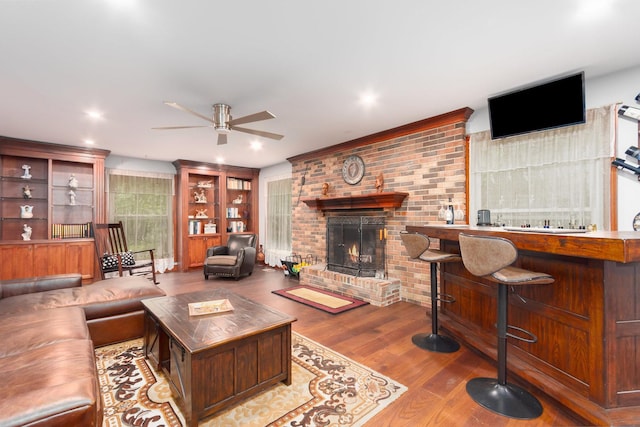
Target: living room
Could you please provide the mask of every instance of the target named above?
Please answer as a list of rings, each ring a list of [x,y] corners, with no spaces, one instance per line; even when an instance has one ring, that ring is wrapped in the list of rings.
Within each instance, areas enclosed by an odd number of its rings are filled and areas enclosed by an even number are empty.
[[[213,7],[196,1],[183,8],[172,6],[160,20],[167,29],[175,20],[189,23],[194,33],[163,32],[151,24],[153,13],[144,5],[78,7],[73,13],[68,2],[48,5],[32,2],[31,6],[5,3],[1,31],[4,40],[18,39],[25,47],[6,46],[7,67],[1,73],[4,98],[0,103],[3,120],[0,135],[21,140],[67,145],[86,150],[83,139],[94,139],[94,150],[105,150],[103,181],[94,223],[118,220],[110,179],[132,173],[141,177],[168,176],[174,183],[169,197],[170,225],[158,262],[160,283],[174,283],[173,274],[202,273],[202,266],[189,268],[182,243],[190,213],[182,212],[178,161],[209,164],[211,177],[253,179],[256,201],[249,216],[268,265],[277,268],[292,254],[325,259],[327,212],[310,205],[314,199],[371,196],[380,193],[407,193],[399,207],[375,209],[384,216],[387,239],[384,269],[355,287],[349,279],[340,280],[341,286],[326,285],[326,289],[359,296],[380,307],[402,304],[431,309],[428,270],[407,257],[398,234],[408,226],[446,223],[439,210],[451,200],[457,213],[456,224],[475,225],[477,210],[489,208],[477,198],[469,174],[469,147],[478,135],[491,130],[487,98],[584,70],[585,111],[610,107],[614,140],[607,164],[616,157],[636,165],[627,149],[638,146],[638,120],[618,113],[622,104],[637,109],[640,71],[632,41],[620,40],[619,29],[633,28],[629,17],[635,5],[615,5],[617,14],[587,28],[575,22],[535,42],[539,29],[554,22],[551,11],[558,6],[557,16],[567,17],[566,6],[540,5],[528,11],[501,1],[485,9],[501,10],[495,16],[478,19],[475,11],[453,6],[406,4],[409,13],[388,5],[358,14],[360,6],[331,4],[309,10],[294,4],[256,7],[244,25],[256,27],[240,35],[231,22],[245,13],[240,6]],[[601,196],[611,217],[579,224],[607,231],[633,231],[640,206],[637,176],[631,170],[609,167],[610,185]],[[218,144],[219,133],[210,124],[212,104],[220,102],[233,106],[234,119],[268,109],[277,117],[239,125],[271,135],[285,135],[281,140],[263,137],[261,151],[250,151],[254,136],[230,128],[226,144]],[[274,246],[270,237],[269,184],[289,180],[291,234],[286,246]],[[434,60],[450,49],[451,35],[443,43],[444,23],[461,29],[459,52],[442,64]],[[363,107],[356,98],[369,82],[379,82],[378,105]],[[360,180],[345,179],[344,165],[356,157],[363,161]],[[314,14],[337,27],[334,34],[305,19]],[[238,229],[219,223],[216,228],[221,244]],[[213,17],[222,11],[235,17],[216,31]],[[507,47],[504,34],[521,33],[523,43]],[[83,114],[88,107],[104,111],[104,118],[93,121]],[[46,38],[65,17],[70,24],[58,37]],[[494,59],[491,44],[504,48],[510,60]],[[2,235],[3,244],[22,240],[22,222],[12,238]],[[121,87],[92,88],[89,82],[103,79]],[[65,50],[80,56],[58,59],[53,52]],[[71,42],[82,30],[90,35],[73,47]],[[206,129],[154,130],[175,125]],[[145,42],[129,52],[126,39]],[[291,51],[291,57],[280,54],[277,41]],[[524,24],[522,16],[536,11],[536,18]],[[491,206],[494,221],[499,221],[500,208]],[[502,31],[493,32],[486,21],[491,19]],[[191,110],[185,111],[162,102],[172,101]],[[469,69],[476,70],[477,82],[467,78]],[[93,246],[89,247],[92,266],[97,264]],[[433,16],[446,16],[436,29]],[[237,200],[237,193],[227,194],[224,202]],[[99,278],[94,267],[86,283]],[[375,290],[366,294],[369,282],[375,282]],[[133,100],[137,90],[147,99]],[[34,69],[43,69],[48,76],[38,76]],[[154,68],[161,77],[151,83]],[[308,81],[287,73],[314,77]],[[283,22],[299,16],[296,25]],[[528,141],[526,134],[510,140]],[[307,275],[303,280],[327,280]],[[577,31],[568,38],[567,27]],[[255,47],[264,42],[264,53]],[[361,86],[346,87],[360,80]],[[79,209],[83,201],[73,199]]]

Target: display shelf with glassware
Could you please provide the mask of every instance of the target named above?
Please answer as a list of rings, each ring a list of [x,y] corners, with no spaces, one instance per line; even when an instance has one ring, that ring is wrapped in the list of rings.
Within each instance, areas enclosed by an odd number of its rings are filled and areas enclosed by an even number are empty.
[[[0,199],[1,205],[0,220],[0,240],[34,240],[47,238],[48,224],[48,163],[46,159],[35,159],[17,156],[2,156],[0,175],[1,188]]]
[[[257,230],[248,219],[257,216],[257,201],[253,199],[255,192],[251,189],[256,188],[259,170],[254,169],[176,159],[173,163],[178,172],[178,186],[179,192],[177,221],[178,225],[177,236],[178,245],[177,258],[182,271],[203,266],[207,248],[226,243],[229,234],[236,232],[252,232],[257,234]],[[228,208],[237,208],[236,212]]]
[[[0,280],[34,276],[38,274],[51,274],[81,272],[85,283],[92,281],[94,274],[94,246],[91,237],[91,222],[104,221],[106,217],[104,202],[98,195],[104,194],[104,162],[109,151],[18,139],[0,136],[0,251],[17,255],[6,257],[0,268]]]

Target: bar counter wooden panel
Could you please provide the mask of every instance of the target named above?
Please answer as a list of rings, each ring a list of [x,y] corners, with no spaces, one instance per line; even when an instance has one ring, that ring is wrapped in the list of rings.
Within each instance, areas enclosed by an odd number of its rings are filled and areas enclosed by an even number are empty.
[[[529,330],[538,336],[538,342],[533,344],[510,339],[507,362],[510,374],[533,385],[593,425],[636,425],[640,420],[640,232],[599,232],[558,234],[508,231],[492,227],[427,225],[406,227],[407,231],[421,233],[440,240],[440,249],[459,254],[458,233],[506,237],[520,250],[516,266],[553,275],[556,281],[551,285],[520,286],[509,297],[509,324]],[[497,358],[495,325],[496,319],[496,284],[477,278],[466,271],[462,263],[441,264],[440,291],[454,296],[456,303],[441,305],[441,327],[470,346],[493,358]]]

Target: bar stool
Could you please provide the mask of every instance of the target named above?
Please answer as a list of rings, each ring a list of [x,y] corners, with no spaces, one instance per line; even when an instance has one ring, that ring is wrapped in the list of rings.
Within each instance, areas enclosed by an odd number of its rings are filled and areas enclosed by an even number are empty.
[[[431,309],[432,333],[423,333],[417,334],[412,337],[412,342],[420,348],[435,352],[451,353],[456,351],[461,347],[455,340],[438,334],[438,323],[437,306],[438,300],[448,304],[456,301],[451,295],[442,294],[446,297],[441,299],[438,295],[437,280],[437,264],[445,262],[457,262],[461,261],[460,255],[444,252],[439,250],[429,249],[430,241],[428,237],[424,235],[416,233],[409,233],[405,231],[399,234],[407,251],[411,259],[417,259],[430,263],[431,295]]]
[[[477,236],[460,233],[459,242],[463,263],[471,274],[498,283],[497,316],[497,348],[498,352],[497,367],[498,378],[474,378],[467,383],[466,388],[469,395],[480,405],[499,414],[518,419],[534,419],[542,414],[543,408],[537,398],[519,386],[507,383],[506,375],[507,337],[533,343],[537,342],[537,337],[530,332],[507,324],[508,286],[522,286],[554,283],[553,277],[547,274],[530,271],[511,266],[518,257],[517,249],[512,242],[504,238],[487,236]],[[518,331],[532,338],[526,338],[507,332],[507,328]]]

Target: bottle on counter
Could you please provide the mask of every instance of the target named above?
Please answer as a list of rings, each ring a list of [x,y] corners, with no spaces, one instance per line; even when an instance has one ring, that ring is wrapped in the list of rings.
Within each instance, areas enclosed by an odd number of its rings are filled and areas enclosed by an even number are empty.
[[[451,198],[449,198],[449,204],[445,213],[445,216],[446,224],[454,224],[454,220],[455,214],[454,209]]]

